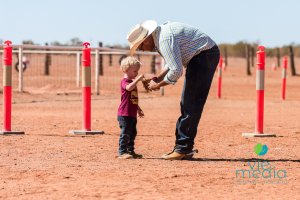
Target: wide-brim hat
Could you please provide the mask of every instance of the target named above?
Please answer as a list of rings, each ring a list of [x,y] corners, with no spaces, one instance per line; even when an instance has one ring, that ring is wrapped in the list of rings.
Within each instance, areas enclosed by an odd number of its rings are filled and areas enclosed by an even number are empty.
[[[138,24],[133,28],[131,30],[128,34],[127,37],[128,43],[129,41],[130,51],[130,55],[133,55],[138,47],[148,36],[152,34],[152,33],[157,27],[157,22],[153,20],[147,20],[143,22],[139,24]]]

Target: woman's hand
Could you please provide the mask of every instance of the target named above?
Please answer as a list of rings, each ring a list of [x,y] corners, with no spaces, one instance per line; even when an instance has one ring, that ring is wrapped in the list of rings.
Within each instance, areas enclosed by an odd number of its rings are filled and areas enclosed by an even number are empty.
[[[145,74],[143,79],[142,80],[143,86],[147,92],[151,91],[152,90],[148,90],[150,89],[148,88],[151,81],[152,80],[156,80],[158,79],[154,76],[156,75],[150,74]]]
[[[148,90],[152,91],[153,90],[159,90],[160,88],[160,86],[153,80],[151,80],[148,85]]]

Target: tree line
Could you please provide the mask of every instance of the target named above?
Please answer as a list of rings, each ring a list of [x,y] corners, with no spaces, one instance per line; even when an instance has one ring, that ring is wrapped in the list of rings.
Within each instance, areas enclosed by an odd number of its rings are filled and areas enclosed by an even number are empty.
[[[258,43],[249,43],[241,41],[234,44],[228,44],[224,43],[219,45],[220,50],[222,55],[228,54],[227,55],[227,56],[232,57],[241,57],[245,58],[246,56],[246,47],[248,46],[251,50],[252,51],[256,52],[259,45]],[[281,56],[290,55],[290,47],[292,47],[294,52],[294,56],[296,57],[300,57],[300,45],[298,44],[289,44],[291,45],[286,45],[279,47],[275,47],[271,48],[267,47],[265,48],[266,56],[269,57],[274,57],[278,56],[278,52]]]
[[[244,41],[240,41],[234,44],[224,43],[219,44],[219,45],[221,52],[222,56],[223,55],[227,54],[228,57],[242,57],[246,58],[246,49],[247,45],[250,49],[250,50],[256,52],[257,48],[260,45],[257,43],[249,43]],[[284,45],[280,47],[274,47],[272,48],[266,47],[265,52],[266,50],[266,56],[270,57],[274,57],[278,56],[278,53],[282,56],[291,54],[290,53],[290,47],[292,47],[294,52],[294,56],[296,57],[300,57],[300,44],[296,44],[292,43],[289,45]],[[75,37],[66,42],[53,41],[46,44],[48,45],[55,46],[81,46],[84,41],[77,37]],[[128,45],[115,44],[111,45],[107,44],[102,46],[107,47],[121,49],[129,49]],[[39,45],[32,40],[28,39],[30,40],[23,40],[21,44]],[[3,44],[3,40],[1,38],[0,40],[0,44]],[[99,46],[101,45],[104,43],[100,42],[99,41]]]

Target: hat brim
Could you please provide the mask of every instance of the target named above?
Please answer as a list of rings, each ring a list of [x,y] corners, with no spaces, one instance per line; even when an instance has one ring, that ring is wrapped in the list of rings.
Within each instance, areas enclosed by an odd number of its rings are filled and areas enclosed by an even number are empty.
[[[150,36],[157,27],[157,22],[153,20],[148,20],[143,22],[142,21],[141,26],[145,27],[148,31],[147,34],[142,40],[135,44],[131,46],[130,45],[130,50],[129,54],[130,56],[134,55],[138,47],[146,38]]]
[[[131,46],[130,49],[129,55],[132,56],[134,55],[136,51],[139,46],[149,35],[144,38],[144,39],[137,43]]]

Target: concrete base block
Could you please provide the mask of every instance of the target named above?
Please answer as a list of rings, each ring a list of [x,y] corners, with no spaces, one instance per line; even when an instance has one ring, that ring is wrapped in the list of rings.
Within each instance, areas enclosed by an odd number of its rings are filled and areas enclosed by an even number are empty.
[[[242,136],[245,137],[276,137],[276,134],[266,133],[242,133]]]
[[[76,135],[93,135],[104,134],[104,131],[92,130],[93,131],[79,130],[70,130],[69,133]]]
[[[21,135],[26,134],[22,131],[0,131],[0,135]]]

